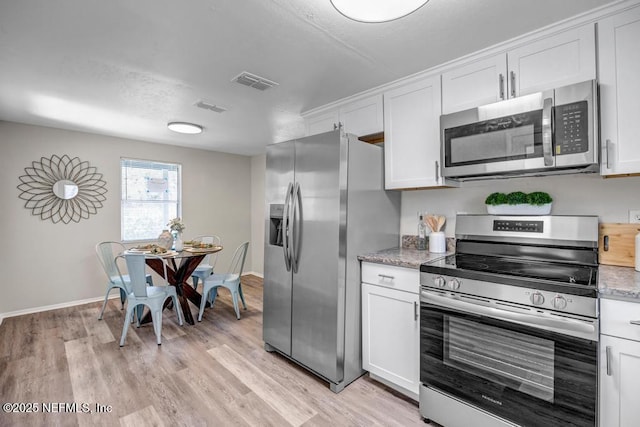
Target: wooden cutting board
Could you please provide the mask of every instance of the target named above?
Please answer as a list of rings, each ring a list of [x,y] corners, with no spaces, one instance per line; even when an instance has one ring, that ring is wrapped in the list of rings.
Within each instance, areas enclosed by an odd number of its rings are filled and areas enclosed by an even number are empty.
[[[599,223],[599,260],[600,264],[630,267],[635,267],[635,236],[640,230],[640,224],[618,223]]]

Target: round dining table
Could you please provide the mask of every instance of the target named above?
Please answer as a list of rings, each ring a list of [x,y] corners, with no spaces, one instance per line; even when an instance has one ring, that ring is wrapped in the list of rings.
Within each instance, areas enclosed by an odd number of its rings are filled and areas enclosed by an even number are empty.
[[[223,246],[215,246],[208,248],[186,248],[181,251],[169,251],[165,254],[155,254],[155,256],[146,259],[146,264],[153,270],[161,276],[164,276],[164,270],[163,261],[157,258],[156,255],[164,258],[167,265],[167,280],[170,286],[175,286],[179,302],[184,316],[184,320],[191,325],[195,324],[194,319],[189,306],[189,301],[199,308],[200,306],[202,295],[190,285],[186,282],[206,255],[212,254],[222,250]],[[141,320],[141,323],[146,323],[151,321],[150,313],[147,312]],[[164,304],[163,308],[167,308],[171,303],[171,299],[167,299]],[[206,307],[210,306],[207,301]]]

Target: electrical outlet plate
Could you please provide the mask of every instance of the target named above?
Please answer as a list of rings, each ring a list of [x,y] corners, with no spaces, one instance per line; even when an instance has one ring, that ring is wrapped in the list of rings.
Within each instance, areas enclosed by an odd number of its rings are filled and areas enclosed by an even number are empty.
[[[640,223],[640,209],[638,210],[629,210],[629,223]]]

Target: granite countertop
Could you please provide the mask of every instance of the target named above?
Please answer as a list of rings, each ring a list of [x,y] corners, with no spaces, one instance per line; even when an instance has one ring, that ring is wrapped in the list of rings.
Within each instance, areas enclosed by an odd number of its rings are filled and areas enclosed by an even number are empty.
[[[454,252],[440,253],[431,253],[427,250],[419,250],[412,248],[400,248],[396,247],[375,252],[359,255],[357,259],[366,262],[378,263],[402,267],[418,269],[422,263],[432,261],[453,253]]]
[[[622,267],[606,265],[599,265],[599,272],[598,289],[600,297],[605,298],[622,299],[640,303],[640,272],[635,271],[635,269],[630,267]],[[396,247],[375,252],[358,255],[358,259],[362,261],[418,269],[422,263],[429,262],[454,253],[456,248],[450,247],[447,253],[431,253],[427,250],[418,250],[414,248],[406,247],[402,248]]]
[[[605,298],[623,299],[638,302],[640,303],[640,272],[635,271],[635,269],[630,267],[620,267],[600,264],[598,273],[599,275],[598,285],[600,297]]]

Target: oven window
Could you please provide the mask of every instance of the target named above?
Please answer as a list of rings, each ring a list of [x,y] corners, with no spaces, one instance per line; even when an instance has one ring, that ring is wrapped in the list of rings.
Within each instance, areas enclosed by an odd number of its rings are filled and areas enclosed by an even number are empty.
[[[528,335],[451,316],[445,316],[444,341],[444,364],[456,369],[464,371],[521,392],[552,403],[554,399],[554,342],[550,340]]]

